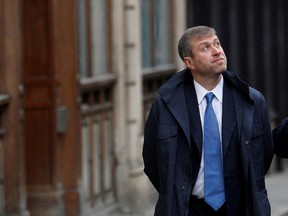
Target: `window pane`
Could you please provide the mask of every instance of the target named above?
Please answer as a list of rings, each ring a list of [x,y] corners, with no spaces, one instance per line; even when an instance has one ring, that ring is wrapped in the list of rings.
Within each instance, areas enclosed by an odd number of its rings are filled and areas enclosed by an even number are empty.
[[[86,30],[87,32],[87,27],[86,22],[87,24],[86,15],[86,7],[85,0],[79,0],[78,5],[79,3],[79,57],[80,71],[81,77],[86,77],[88,76],[87,53],[87,45],[86,40],[87,42],[87,37]]]
[[[170,30],[171,25],[170,18],[173,15],[169,13],[171,12],[170,4],[170,0],[141,0],[141,23],[142,45],[142,67],[144,68],[157,66],[162,65],[169,63],[169,58],[171,50],[171,46],[170,42],[172,32]]]
[[[108,35],[107,18],[107,1],[105,0],[91,0],[91,32],[92,60],[92,75],[95,76],[109,72],[108,71],[108,62],[107,56],[108,45],[107,40],[109,33]]]
[[[150,4],[150,0],[142,0],[141,3],[141,19],[142,47],[142,66],[143,68],[150,67],[152,66],[151,59],[151,36],[152,32],[151,25],[151,15]]]
[[[107,9],[108,0],[78,0],[79,24],[79,57],[80,71],[81,77],[94,77],[103,74],[108,73],[108,43],[110,35],[109,35],[108,31],[110,23],[107,22]]]
[[[155,58],[156,65],[161,65],[169,63],[169,54],[170,47],[168,46],[172,46],[169,44],[170,36],[171,32],[169,32],[169,17],[170,7],[169,0],[157,0],[156,7],[156,30],[155,37],[156,43]]]

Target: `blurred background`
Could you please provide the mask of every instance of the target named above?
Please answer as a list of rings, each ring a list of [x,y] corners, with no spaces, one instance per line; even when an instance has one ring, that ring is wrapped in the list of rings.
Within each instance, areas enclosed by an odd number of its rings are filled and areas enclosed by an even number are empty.
[[[177,54],[177,43],[184,30],[195,25],[208,25],[215,28],[228,58],[228,69],[234,71],[244,80],[264,94],[270,113],[272,128],[288,114],[288,1],[282,0],[101,0],[0,0],[0,216],[69,216],[143,215],[150,206],[155,193],[143,172],[142,154],[143,127],[148,111],[160,85],[184,66]],[[275,157],[268,175],[278,176],[287,169],[287,161]]]

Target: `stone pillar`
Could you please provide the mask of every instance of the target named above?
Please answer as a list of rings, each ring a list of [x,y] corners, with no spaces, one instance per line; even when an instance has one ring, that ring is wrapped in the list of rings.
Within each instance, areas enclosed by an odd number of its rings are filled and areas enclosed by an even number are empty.
[[[112,21],[113,25],[112,27],[114,35],[117,35],[117,38],[113,37],[113,56],[114,56],[112,64],[113,66],[113,70],[117,75],[117,81],[114,92],[115,94],[115,129],[114,133],[115,151],[115,155],[117,162],[116,172],[117,184],[117,194],[119,202],[118,203],[122,212],[125,213],[129,213],[131,210],[129,201],[128,194],[130,190],[129,185],[127,182],[129,178],[129,169],[127,165],[127,151],[128,145],[127,145],[126,122],[126,112],[127,106],[126,99],[125,76],[125,58],[124,35],[125,30],[124,27],[124,0],[113,0],[112,9]]]
[[[174,37],[174,41],[175,47],[173,50],[175,50],[175,54],[174,58],[176,59],[177,69],[177,71],[183,70],[185,68],[185,64],[184,63],[181,59],[178,54],[178,42],[180,38],[184,32],[188,27],[187,28],[186,9],[187,5],[186,4],[186,0],[176,0],[174,1],[173,2],[173,7],[174,11],[172,12],[175,14],[175,18],[174,25],[175,25],[174,30],[175,28],[173,39]]]
[[[124,5],[125,11],[125,31],[125,45],[125,74],[126,102],[127,106],[126,111],[127,144],[129,175],[129,179],[128,183],[130,187],[129,198],[132,213],[133,212],[139,212],[143,210],[148,199],[148,182],[146,177],[143,173],[142,153],[143,133],[143,108],[142,87],[141,52],[141,27],[140,0],[126,0]]]
[[[141,65],[141,55],[140,10],[140,0],[113,0],[113,23],[114,35],[118,36],[114,40],[113,48],[114,52],[114,56],[117,56],[113,63],[116,72],[118,76],[117,84],[115,94],[116,110],[116,133],[115,131],[116,154],[118,162],[117,170],[118,184],[118,194],[122,211],[126,213],[138,213],[142,211],[148,199],[148,183],[147,179],[144,175],[142,162],[143,124],[142,76]]]

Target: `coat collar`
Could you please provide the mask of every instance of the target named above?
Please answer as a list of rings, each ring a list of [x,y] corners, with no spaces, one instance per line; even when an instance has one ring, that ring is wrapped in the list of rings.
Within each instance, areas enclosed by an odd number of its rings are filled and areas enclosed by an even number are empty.
[[[187,77],[191,76],[191,71],[187,68],[182,71],[176,74],[159,89],[159,94],[162,99],[167,105],[171,112],[182,128],[187,139],[191,146],[191,138],[190,123],[188,111],[186,108],[187,104],[184,91],[185,85],[186,80],[187,82]],[[235,74],[229,71],[225,71],[223,74],[224,81],[236,88],[239,92],[241,94],[250,99],[249,93],[249,89],[248,85],[244,82]],[[201,124],[197,124],[194,122],[200,122],[195,119],[192,122],[194,128],[199,130],[192,130],[192,136],[195,140],[196,144],[201,143],[202,139]],[[201,145],[197,146],[200,153],[201,151]],[[229,141],[229,136],[227,138]],[[224,148],[227,149],[227,146]]]
[[[251,100],[251,98],[249,92],[249,88],[248,84],[241,80],[236,74],[228,70],[224,72],[223,75],[225,82],[227,82],[229,83],[239,91],[245,97]]]
[[[187,78],[187,73],[191,74],[190,69],[187,68],[177,73],[159,89],[159,93],[162,99],[167,103],[174,97],[177,95],[178,97],[178,92],[179,90],[183,90],[183,86],[185,81]],[[234,73],[230,71],[226,70],[228,71],[223,72],[223,77],[225,81],[229,83],[234,87],[242,94],[246,97],[250,99],[251,99],[249,93],[249,86],[243,81]]]

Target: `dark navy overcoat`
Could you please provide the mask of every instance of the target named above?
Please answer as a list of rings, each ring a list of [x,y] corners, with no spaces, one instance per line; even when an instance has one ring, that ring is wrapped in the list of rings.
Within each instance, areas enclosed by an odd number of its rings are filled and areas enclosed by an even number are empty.
[[[154,102],[145,125],[143,153],[144,171],[160,195],[155,208],[155,216],[189,216],[189,200],[195,181],[195,174],[199,168],[199,163],[194,163],[194,161],[200,161],[202,149],[202,130],[197,105],[193,106],[193,101],[196,101],[196,92],[192,94],[192,104],[187,106],[187,101],[185,97],[185,83],[190,70],[186,69],[176,74],[159,89],[159,95]],[[229,86],[230,92],[224,98],[222,120],[222,143],[226,201],[229,216],[237,216],[237,212],[241,212],[242,216],[270,216],[270,206],[265,185],[264,177],[270,166],[273,156],[273,149],[269,116],[264,98],[261,93],[250,87],[239,79],[237,75],[229,71],[224,71],[223,76],[225,86]],[[245,210],[241,209],[237,203],[239,193],[245,193]],[[242,191],[237,191],[237,185],[243,185]],[[240,169],[243,177],[242,179],[237,178]],[[227,92],[223,88],[223,95]],[[193,113],[189,119],[189,112]],[[237,149],[235,143],[239,143]],[[198,156],[197,160],[192,159]]]

